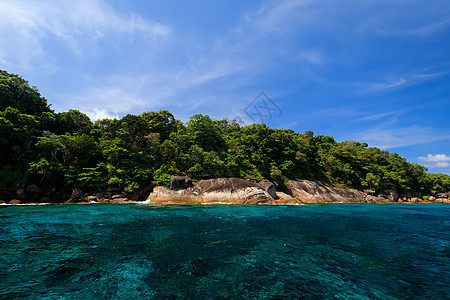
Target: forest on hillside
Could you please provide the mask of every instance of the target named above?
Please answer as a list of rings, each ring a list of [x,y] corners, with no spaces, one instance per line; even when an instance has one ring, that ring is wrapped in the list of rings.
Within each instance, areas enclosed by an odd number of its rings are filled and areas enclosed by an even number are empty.
[[[274,129],[262,124],[243,126],[232,120],[214,120],[206,115],[194,114],[186,124],[177,119],[167,110],[145,112],[139,115],[128,114],[120,119],[103,119],[92,123],[88,116],[76,110],[57,113],[52,110],[44,97],[22,77],[0,70],[0,189],[17,189],[33,183],[46,190],[57,190],[63,193],[77,187],[87,191],[101,191],[109,187],[130,193],[153,185],[168,184],[172,175],[189,175],[195,180],[206,178],[233,177],[262,179],[267,178],[281,184],[290,179],[307,179],[360,189],[382,190],[395,187],[400,194],[429,195],[436,192],[446,192],[450,190],[450,176],[442,174],[431,174],[421,165],[408,162],[398,154],[371,147],[364,143],[353,141],[336,142],[331,136],[315,135],[310,131],[299,133],[289,129]]]

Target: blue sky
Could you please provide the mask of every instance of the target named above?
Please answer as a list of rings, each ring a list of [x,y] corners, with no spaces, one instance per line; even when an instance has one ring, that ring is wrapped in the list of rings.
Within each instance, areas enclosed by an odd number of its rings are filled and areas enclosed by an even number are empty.
[[[446,0],[355,0],[215,1],[192,1],[170,0],[165,1],[123,0],[36,1],[0,0],[0,68],[21,75],[37,87],[57,112],[78,109],[94,119],[167,109],[184,122],[196,113],[207,114],[216,119],[241,119],[246,125],[253,122],[244,110],[262,91],[283,111],[263,120],[271,127],[293,129],[299,132],[311,130],[316,134],[333,135],[337,141],[355,140],[398,153],[409,161],[427,166],[431,172],[450,174],[450,127],[448,115],[450,111],[450,2]]]

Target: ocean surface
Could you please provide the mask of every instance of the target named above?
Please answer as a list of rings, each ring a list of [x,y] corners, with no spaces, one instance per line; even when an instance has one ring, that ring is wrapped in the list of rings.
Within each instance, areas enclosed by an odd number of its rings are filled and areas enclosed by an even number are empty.
[[[241,206],[215,205],[155,206],[131,204],[74,205],[47,206],[0,206],[0,299],[258,299],[450,299],[450,205],[430,204],[407,205],[335,204],[292,206]]]

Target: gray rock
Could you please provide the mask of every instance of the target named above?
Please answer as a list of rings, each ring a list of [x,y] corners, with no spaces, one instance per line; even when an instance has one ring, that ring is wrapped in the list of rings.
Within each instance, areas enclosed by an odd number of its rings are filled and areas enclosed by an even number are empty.
[[[377,203],[381,204],[384,203],[388,203],[393,202],[389,199],[384,197],[380,197],[369,195],[368,195],[365,200],[369,203]]]
[[[83,193],[81,189],[79,188],[74,188],[72,191],[71,197],[76,198],[81,198],[83,195]]]
[[[364,194],[365,193],[368,195],[374,195],[375,193],[375,191],[373,190],[364,190]]]
[[[190,177],[188,176],[173,176],[170,181],[170,188],[173,190],[187,188],[192,186],[192,181]]]
[[[414,197],[410,199],[409,202],[414,203],[418,203],[423,199],[421,199],[417,197]]]
[[[42,192],[42,189],[36,185],[34,184],[32,184],[26,187],[26,192],[32,193],[34,194],[38,194]]]
[[[25,189],[19,188],[18,190],[17,188],[16,194],[18,198],[24,199],[28,196],[26,196],[26,192]]]
[[[364,202],[367,196],[365,193],[358,191],[354,189],[348,189],[339,187],[329,184],[314,181],[304,180],[290,180],[287,185],[288,189],[292,192],[292,196],[300,201],[304,203],[316,203],[339,202],[356,202],[354,203]]]
[[[276,188],[275,184],[271,182],[268,180],[264,180],[259,183],[259,185],[274,199],[278,199],[277,193],[276,192]]]
[[[398,198],[399,200],[399,195],[396,189],[394,188],[390,188],[392,189],[389,189],[385,191],[384,190],[384,194],[388,195],[387,196],[387,199],[391,200],[393,202],[397,202]]]

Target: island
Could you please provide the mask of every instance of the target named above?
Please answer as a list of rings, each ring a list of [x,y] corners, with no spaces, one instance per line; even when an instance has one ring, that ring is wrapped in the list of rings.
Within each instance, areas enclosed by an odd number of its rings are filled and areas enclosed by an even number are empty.
[[[356,141],[336,141],[332,136],[316,135],[311,131],[300,133],[290,129],[271,128],[264,124],[244,125],[235,120],[214,120],[206,115],[195,114],[186,124],[178,120],[167,110],[145,112],[139,115],[128,114],[118,119],[104,119],[93,122],[81,111],[54,112],[38,90],[20,76],[0,69],[0,203],[10,204],[33,203],[122,203],[132,202],[161,203],[286,204],[348,202],[389,203],[393,202],[432,203],[449,203],[450,175],[428,173],[424,166],[408,162],[400,155]]]

